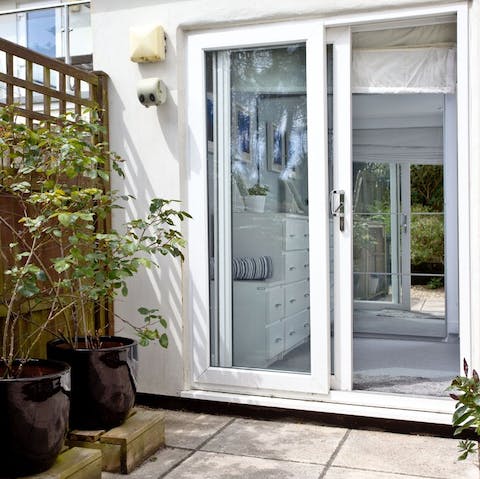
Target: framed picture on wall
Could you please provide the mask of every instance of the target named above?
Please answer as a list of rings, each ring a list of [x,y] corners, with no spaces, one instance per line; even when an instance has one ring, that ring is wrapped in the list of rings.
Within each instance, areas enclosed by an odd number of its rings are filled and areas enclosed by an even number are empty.
[[[286,145],[285,134],[277,123],[267,123],[267,142],[268,146],[267,151],[267,167],[269,171],[280,172],[285,168],[286,154]]]
[[[249,111],[240,105],[235,105],[233,113],[233,117],[234,123],[232,131],[232,145],[234,149],[234,154],[235,158],[245,162],[251,162],[251,119]]]

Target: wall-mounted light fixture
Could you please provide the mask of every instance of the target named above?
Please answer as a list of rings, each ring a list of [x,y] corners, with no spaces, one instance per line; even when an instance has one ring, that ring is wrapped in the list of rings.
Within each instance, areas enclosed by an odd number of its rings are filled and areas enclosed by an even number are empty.
[[[140,103],[146,107],[162,104],[166,101],[166,88],[164,83],[158,78],[145,78],[147,79],[140,80],[137,84],[137,97]]]
[[[164,30],[161,26],[136,26],[130,28],[130,61],[139,63],[163,61],[166,55],[166,40]]]

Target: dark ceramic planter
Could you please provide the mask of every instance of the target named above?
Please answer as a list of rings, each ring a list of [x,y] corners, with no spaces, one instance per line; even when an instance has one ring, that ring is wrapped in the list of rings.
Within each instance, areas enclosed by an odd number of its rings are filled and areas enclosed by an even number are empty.
[[[21,376],[16,379],[0,379],[0,477],[15,477],[39,473],[50,468],[61,450],[68,430],[70,401],[70,367],[66,364],[55,361],[39,360],[30,360],[24,364]],[[5,371],[0,366],[0,374]]]
[[[102,344],[102,349],[72,349],[63,340],[55,340],[47,343],[47,352],[48,358],[67,362],[72,368],[72,382],[70,424],[72,428],[81,429],[103,429],[115,427],[123,423],[134,405],[136,392],[137,342],[133,339],[111,336],[99,338]]]

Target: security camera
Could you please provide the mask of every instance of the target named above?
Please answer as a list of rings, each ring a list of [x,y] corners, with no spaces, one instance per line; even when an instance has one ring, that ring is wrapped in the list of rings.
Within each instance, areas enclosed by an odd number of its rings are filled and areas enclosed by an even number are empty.
[[[166,101],[166,88],[164,83],[158,78],[148,78],[139,81],[137,85],[137,96],[140,103],[146,107],[162,104]]]

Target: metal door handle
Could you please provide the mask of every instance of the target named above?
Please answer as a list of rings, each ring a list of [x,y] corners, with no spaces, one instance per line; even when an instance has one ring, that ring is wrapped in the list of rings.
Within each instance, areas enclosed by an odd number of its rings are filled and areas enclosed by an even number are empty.
[[[408,229],[408,215],[406,214],[402,214],[402,224],[403,232],[406,233],[407,233]]]
[[[331,213],[333,217],[339,217],[339,225],[340,231],[344,231],[345,227],[345,222],[344,224],[345,216],[345,192],[342,190],[332,190],[330,193],[330,201]]]

